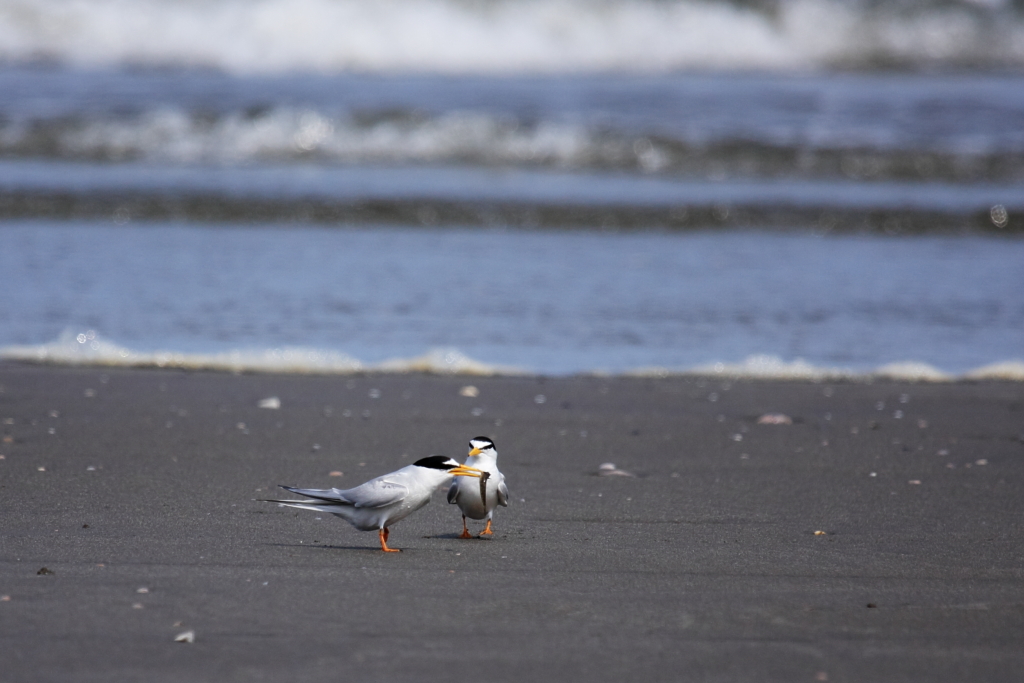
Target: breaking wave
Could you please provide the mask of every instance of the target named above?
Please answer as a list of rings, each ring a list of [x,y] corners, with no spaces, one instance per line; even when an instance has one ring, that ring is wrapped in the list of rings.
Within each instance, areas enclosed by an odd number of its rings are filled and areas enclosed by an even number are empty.
[[[351,374],[363,372],[420,372],[442,374],[489,375],[498,374],[522,374],[517,369],[478,362],[455,349],[432,349],[423,355],[411,358],[391,359],[375,364],[366,364],[346,354],[337,351],[298,347],[290,347],[256,350],[235,350],[211,353],[189,353],[173,351],[137,351],[102,338],[93,330],[78,332],[66,329],[57,340],[43,344],[0,348],[0,359],[61,365],[147,367],[221,371],[311,374]]]
[[[371,71],[386,72],[503,73],[605,71],[666,71],[688,69],[803,69],[890,66],[1024,66],[1024,17],[1014,0],[904,0],[896,2],[846,2],[839,0],[495,0],[486,2],[475,0],[208,0],[10,0],[0,5],[0,59],[13,62],[48,61],[85,67],[138,65],[211,68],[240,73]]]
[[[682,372],[663,368],[646,368],[627,373],[636,376],[665,376],[683,374],[692,374],[755,379],[810,380],[810,381],[884,379],[921,382],[943,382],[961,380],[995,380],[1024,381],[1024,361],[1008,361],[989,364],[958,375],[943,371],[927,363],[912,361],[890,363],[868,371],[857,371],[846,368],[815,365],[802,359],[790,361],[772,355],[753,355],[738,363],[715,363],[698,366]]]
[[[67,329],[56,341],[43,344],[0,348],[0,359],[45,364],[87,366],[149,367],[237,372],[286,373],[302,374],[417,373],[470,375],[531,375],[530,369],[485,363],[471,358],[457,349],[437,348],[415,357],[391,359],[369,365],[338,351],[294,347],[254,350],[234,350],[217,353],[189,353],[170,351],[137,351],[100,338],[94,331],[76,332]],[[866,371],[816,365],[801,359],[789,361],[770,355],[753,355],[738,363],[713,363],[683,369],[658,367],[637,368],[620,374],[633,377],[710,376],[749,379],[824,381],[831,380],[866,381],[877,379],[923,382],[942,382],[962,380],[1024,381],[1024,359],[992,363],[958,375],[944,372],[926,363],[912,361],[888,364]],[[574,374],[608,374],[595,371]]]
[[[281,106],[253,113],[237,111],[215,116],[170,108],[152,109],[133,116],[20,120],[0,120],[0,157],[67,159],[112,162],[141,160],[175,164],[301,163],[356,164],[455,164],[672,174],[702,177],[835,177],[856,180],[937,180],[963,182],[1024,180],[1024,137],[994,135],[985,148],[966,151],[937,141],[932,148],[890,149],[865,140],[833,139],[774,141],[731,138],[692,140],[686,136],[654,135],[576,122],[554,120],[522,121],[511,116],[469,111],[452,111],[434,115],[408,110],[330,115],[315,109]]]

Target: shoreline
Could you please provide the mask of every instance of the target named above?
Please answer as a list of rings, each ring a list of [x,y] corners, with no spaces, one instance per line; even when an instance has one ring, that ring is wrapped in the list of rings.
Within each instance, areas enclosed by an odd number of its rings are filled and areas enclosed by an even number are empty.
[[[454,349],[455,360],[451,363],[444,361],[445,349],[433,349],[421,356],[389,359],[375,364],[367,364],[341,353],[300,348],[288,349],[283,355],[275,350],[209,353],[135,352],[106,342],[105,356],[121,355],[129,360],[82,360],[61,340],[47,345],[0,347],[0,364],[70,369],[164,371],[334,378],[417,375],[439,377],[487,377],[499,379],[540,378],[555,380],[593,379],[662,379],[723,381],[808,382],[896,382],[944,384],[966,382],[1024,382],[1024,361],[1015,359],[992,362],[958,374],[946,372],[927,363],[914,361],[886,363],[872,370],[860,371],[844,368],[812,365],[801,359],[786,361],[774,356],[751,356],[741,363],[718,363],[699,365],[689,369],[674,369],[662,367],[640,367],[618,372],[596,370],[560,374],[540,372],[480,362]],[[311,352],[321,357],[312,363],[307,357]],[[67,357],[54,359],[46,357],[52,354]]]
[[[382,374],[327,376],[0,364],[0,512],[4,520],[0,563],[0,664],[11,681],[245,680],[336,675],[372,680],[450,680],[453,666],[491,680],[678,680],[683,671],[702,680],[969,680],[1014,681],[1021,670],[1024,523],[1024,386],[1017,382],[971,381],[941,383],[602,377],[509,377]],[[460,541],[461,519],[440,493],[426,508],[392,528],[390,544],[406,552],[384,556],[375,538],[336,520],[256,502],[281,484],[346,488],[435,452],[464,458],[466,441],[479,433],[494,437],[513,502],[496,512],[493,541]],[[595,476],[608,461],[636,477]],[[175,643],[175,635],[193,629],[195,643]],[[789,422],[762,424],[764,415],[785,415]],[[259,408],[271,396],[280,408]]]

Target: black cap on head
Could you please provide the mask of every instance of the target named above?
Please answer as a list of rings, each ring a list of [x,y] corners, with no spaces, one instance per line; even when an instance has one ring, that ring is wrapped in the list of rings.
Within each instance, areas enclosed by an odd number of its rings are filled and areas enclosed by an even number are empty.
[[[478,436],[470,439],[470,445],[473,446],[474,442],[486,444],[486,446],[494,447],[494,443],[489,437],[483,436]]]
[[[457,462],[447,456],[441,455],[433,455],[418,460],[412,464],[422,467],[446,471],[458,466]]]

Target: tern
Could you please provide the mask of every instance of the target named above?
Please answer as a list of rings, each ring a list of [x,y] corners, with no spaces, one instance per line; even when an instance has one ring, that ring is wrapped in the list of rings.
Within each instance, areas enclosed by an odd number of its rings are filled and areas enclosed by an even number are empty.
[[[470,466],[461,465],[455,460],[442,455],[432,455],[394,472],[377,477],[351,489],[304,489],[280,485],[286,490],[306,497],[312,500],[271,500],[265,501],[296,508],[328,513],[343,518],[359,530],[366,531],[378,530],[381,548],[385,552],[400,552],[399,549],[388,547],[389,527],[426,505],[434,491],[455,476],[481,478],[483,471]]]
[[[466,467],[471,467],[483,473],[476,481],[457,475],[450,487],[447,496],[448,504],[457,504],[462,512],[463,528],[460,538],[466,539],[471,538],[466,522],[467,517],[478,520],[486,518],[486,525],[480,536],[494,534],[491,527],[493,511],[499,505],[507,508],[509,495],[503,475],[498,469],[496,461],[498,455],[492,440],[484,436],[478,436],[470,440],[469,456],[466,461]]]

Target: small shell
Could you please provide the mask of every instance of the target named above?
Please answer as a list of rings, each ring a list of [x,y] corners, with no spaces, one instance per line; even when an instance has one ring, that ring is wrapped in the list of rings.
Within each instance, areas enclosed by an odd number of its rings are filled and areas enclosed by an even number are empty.
[[[791,417],[787,415],[779,413],[766,413],[758,418],[757,423],[759,424],[782,425],[789,425],[793,423],[793,421]]]
[[[619,469],[612,463],[603,463],[598,467],[597,475],[607,477],[611,476],[630,477],[635,477],[634,473]]]
[[[279,397],[273,396],[260,400],[257,404],[259,408],[268,409],[280,409],[281,405],[281,401]]]
[[[179,634],[174,638],[174,642],[187,643],[194,643],[195,639],[195,634],[194,630],[189,630]]]

